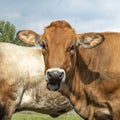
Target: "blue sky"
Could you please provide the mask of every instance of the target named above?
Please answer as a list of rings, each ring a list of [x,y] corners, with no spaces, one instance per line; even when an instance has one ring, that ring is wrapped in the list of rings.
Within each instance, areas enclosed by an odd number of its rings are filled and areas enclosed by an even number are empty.
[[[108,31],[120,31],[120,0],[0,0],[0,20],[10,21],[11,23],[15,25],[17,31],[24,29],[30,29],[38,33],[42,33],[44,28],[45,27],[51,22],[55,20],[65,20],[69,22],[76,31],[77,33],[88,32]]]

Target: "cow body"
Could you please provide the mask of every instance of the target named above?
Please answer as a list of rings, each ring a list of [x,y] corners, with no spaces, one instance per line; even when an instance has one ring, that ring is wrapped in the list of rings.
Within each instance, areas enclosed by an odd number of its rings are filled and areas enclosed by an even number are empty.
[[[63,21],[52,22],[45,30],[43,34],[40,37],[40,44],[42,47],[42,51],[44,58],[45,63],[45,67],[47,86],[49,90],[55,90],[53,91],[59,90],[63,94],[69,98],[75,109],[78,114],[87,120],[119,120],[120,116],[120,58],[120,33],[108,33],[110,32],[102,33],[96,33],[76,34],[72,28],[67,22]],[[29,41],[29,35],[27,31],[23,31],[18,34],[19,38],[23,41]]]
[[[42,113],[51,115],[52,116],[57,116],[66,112],[72,109],[72,107],[67,99],[57,92],[58,93],[48,91],[45,86],[46,86],[44,79],[44,64],[43,57],[41,53],[41,49],[37,48],[23,47],[7,43],[0,43],[0,120],[9,120],[14,112],[19,111],[26,110],[30,110]]]

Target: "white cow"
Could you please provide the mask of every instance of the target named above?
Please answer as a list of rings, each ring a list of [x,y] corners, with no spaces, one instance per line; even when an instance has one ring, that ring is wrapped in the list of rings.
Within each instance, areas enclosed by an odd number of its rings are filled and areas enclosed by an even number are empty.
[[[14,112],[19,111],[26,110],[30,110],[46,114],[48,114],[54,117],[64,113],[72,109],[72,107],[68,100],[68,99],[63,96],[58,92],[51,92],[47,90],[44,78],[44,65],[42,53],[40,48],[23,47],[8,43],[0,43],[0,120],[10,120]]]

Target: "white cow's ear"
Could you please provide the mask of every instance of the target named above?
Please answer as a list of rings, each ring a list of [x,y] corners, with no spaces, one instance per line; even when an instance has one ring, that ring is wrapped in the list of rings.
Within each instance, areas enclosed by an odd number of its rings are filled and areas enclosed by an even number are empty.
[[[104,41],[104,36],[98,33],[92,33],[88,34],[85,34],[82,36],[78,38],[78,45],[85,48],[91,48],[95,47],[100,44]]]
[[[34,46],[34,45],[38,44],[38,43],[40,40],[40,35],[39,35],[31,30],[22,30],[17,33],[17,38],[27,44],[30,45]]]

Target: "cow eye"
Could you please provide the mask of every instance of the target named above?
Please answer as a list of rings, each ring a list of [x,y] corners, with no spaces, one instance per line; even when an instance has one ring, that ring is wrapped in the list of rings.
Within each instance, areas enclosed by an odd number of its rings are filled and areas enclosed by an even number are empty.
[[[45,43],[41,42],[43,43],[40,43],[40,47],[42,47],[42,49],[46,49],[46,47]]]
[[[69,51],[76,49],[76,45],[72,45],[69,49]]]

